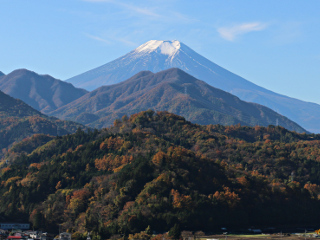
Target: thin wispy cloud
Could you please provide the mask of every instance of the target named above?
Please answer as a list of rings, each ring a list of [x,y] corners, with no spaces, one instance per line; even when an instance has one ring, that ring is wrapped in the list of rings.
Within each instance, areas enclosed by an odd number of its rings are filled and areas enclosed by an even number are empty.
[[[264,30],[268,25],[264,23],[258,22],[252,22],[250,23],[244,23],[236,25],[229,27],[222,27],[217,29],[217,30],[221,37],[229,41],[233,41],[238,37],[247,33],[251,32]]]
[[[137,46],[137,43],[134,42],[127,39],[128,38],[122,37],[116,37],[118,38],[114,38],[112,39],[123,43],[126,45],[131,46]]]
[[[138,44],[136,43],[131,41],[124,37],[121,37],[109,36],[108,39],[103,38],[101,37],[86,33],[84,33],[85,36],[91,39],[108,44],[109,45],[114,43],[114,41],[121,42],[125,44],[126,45],[131,46],[135,46]]]
[[[175,20],[175,21],[179,20],[179,21],[187,24],[195,22],[200,22],[195,18],[191,17],[176,11],[171,11],[171,16],[170,20]]]
[[[84,0],[82,1],[89,2],[113,2],[110,0]]]
[[[162,17],[162,16],[156,13],[152,10],[147,8],[143,8],[139,7],[129,4],[118,1],[110,0],[84,0],[82,1],[89,2],[106,2],[114,4],[122,7],[126,9],[134,12],[140,14],[153,17]]]
[[[85,33],[84,33],[87,37],[97,41],[103,42],[109,44],[111,44],[111,42],[107,40],[100,37]]]
[[[127,46],[137,46],[145,37],[146,33],[151,38],[169,39],[173,38],[176,39],[176,29],[181,25],[186,26],[200,21],[193,17],[185,14],[172,8],[172,4],[171,0],[163,1],[160,5],[158,1],[144,1],[142,6],[142,2],[119,0],[80,0],[94,5],[101,5],[101,7],[108,7],[108,10],[113,9],[105,16],[98,16],[93,18],[98,19],[99,17],[103,20],[97,22],[97,26],[102,22],[109,22],[114,20],[112,19],[122,19],[118,23],[113,25],[105,24],[104,28],[99,31],[95,31],[93,35],[100,36],[95,38],[97,39],[102,38],[108,41],[112,44],[115,42],[122,43]],[[134,29],[140,31],[138,34],[132,31]],[[90,38],[94,39],[93,36]]]
[[[138,13],[149,16],[154,17],[160,17],[162,16],[158,14],[151,10],[150,9],[137,7],[129,4],[119,2],[115,2],[115,3],[124,7],[137,13]]]

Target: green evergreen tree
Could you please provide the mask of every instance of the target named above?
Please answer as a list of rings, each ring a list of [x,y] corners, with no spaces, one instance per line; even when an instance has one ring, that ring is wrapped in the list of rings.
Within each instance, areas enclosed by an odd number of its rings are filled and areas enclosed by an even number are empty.
[[[150,225],[147,225],[149,226],[145,229],[145,233],[149,235],[152,235],[152,231]]]
[[[180,226],[177,224],[175,224],[169,231],[169,236],[173,238],[174,239],[179,239],[181,235],[181,233]]]

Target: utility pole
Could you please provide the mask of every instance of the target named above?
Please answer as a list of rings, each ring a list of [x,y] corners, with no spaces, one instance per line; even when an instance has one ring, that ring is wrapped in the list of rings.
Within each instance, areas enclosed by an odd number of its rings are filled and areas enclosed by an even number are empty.
[[[227,240],[227,236],[228,232],[224,232],[223,234],[225,235],[225,240]]]
[[[305,240],[306,240],[306,234],[307,230],[305,228]]]

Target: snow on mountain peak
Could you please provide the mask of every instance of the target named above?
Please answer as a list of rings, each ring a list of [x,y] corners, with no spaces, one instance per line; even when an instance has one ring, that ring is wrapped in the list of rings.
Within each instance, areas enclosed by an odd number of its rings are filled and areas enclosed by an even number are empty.
[[[170,56],[174,56],[176,53],[180,48],[180,42],[176,40],[169,41],[157,40],[151,40],[149,41],[135,49],[135,52],[138,53],[150,53],[154,51],[158,52],[162,54]]]

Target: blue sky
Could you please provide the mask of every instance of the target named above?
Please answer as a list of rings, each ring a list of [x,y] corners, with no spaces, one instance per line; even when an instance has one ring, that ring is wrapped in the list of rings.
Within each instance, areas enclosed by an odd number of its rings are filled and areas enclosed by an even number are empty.
[[[41,74],[49,74],[56,78],[64,80],[113,60],[123,55],[149,40],[168,40],[177,39],[217,64],[259,85],[276,92],[303,100],[320,103],[320,0],[270,0],[266,1],[258,0],[140,0],[131,1],[117,0],[0,0],[0,70],[6,74],[18,68],[26,68]]]

